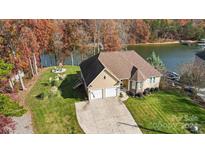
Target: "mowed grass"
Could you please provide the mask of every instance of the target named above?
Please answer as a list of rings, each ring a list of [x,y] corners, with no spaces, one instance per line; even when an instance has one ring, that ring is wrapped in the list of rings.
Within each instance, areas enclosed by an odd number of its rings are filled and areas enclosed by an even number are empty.
[[[125,104],[131,113],[133,117],[139,126],[143,133],[160,133],[167,134],[165,133],[175,134],[180,133],[182,134],[191,132],[185,127],[191,124],[195,124],[199,126],[200,133],[205,133],[205,109],[202,108],[192,103],[189,98],[177,92],[166,92],[160,91],[162,92],[155,93],[142,99],[138,98],[129,98]]]
[[[75,103],[84,99],[85,95],[84,90],[83,92],[83,87],[77,90],[72,89],[77,79],[76,73],[79,71],[79,67],[75,66],[63,66],[67,69],[66,71],[67,77],[62,81],[61,79],[58,83],[58,90],[56,94],[51,94],[51,85],[49,82],[50,77],[54,78],[57,75],[51,72],[52,67],[47,70],[42,74],[37,82],[32,89],[30,93],[26,96],[26,100],[29,107],[32,113],[32,120],[35,133],[56,133],[60,134],[65,133],[83,133],[83,132],[79,125],[77,121],[75,109]],[[36,97],[43,92],[45,95],[45,99],[41,100]]]

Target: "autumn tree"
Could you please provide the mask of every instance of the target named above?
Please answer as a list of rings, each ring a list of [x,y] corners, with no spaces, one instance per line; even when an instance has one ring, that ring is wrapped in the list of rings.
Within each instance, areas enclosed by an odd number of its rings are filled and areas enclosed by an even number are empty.
[[[47,51],[51,48],[49,48],[49,43],[52,38],[52,35],[54,31],[56,22],[53,21],[55,20],[50,20],[46,19],[42,20],[38,19],[39,20],[33,19],[29,19],[31,20],[26,20],[25,23],[33,32],[36,38],[39,45],[40,52],[41,54],[44,50]]]
[[[148,41],[150,36],[150,32],[149,27],[143,20],[134,20],[132,23],[132,24],[129,31],[130,35],[130,39],[135,41],[137,43],[144,43]]]
[[[190,21],[189,19],[180,19],[176,20],[177,24],[178,22],[180,26],[184,26],[188,24]]]
[[[23,25],[22,21],[20,20],[4,20],[3,22],[2,20],[1,34],[2,40],[3,40],[1,45],[3,46],[3,49],[6,54],[7,58],[12,65],[13,63],[14,68],[13,72],[18,74],[20,83],[23,90],[25,89],[24,83],[22,78],[20,75],[21,70],[27,66],[26,59],[26,58],[22,52],[20,51],[18,51],[18,47],[20,32],[20,30]]]
[[[116,20],[118,28],[119,34],[120,40],[121,38],[121,43],[124,49],[127,50],[127,45],[131,42],[129,41],[130,35],[129,31],[131,26],[132,20],[128,19],[124,19],[122,20]]]
[[[58,21],[59,20],[55,20],[54,23],[55,23],[54,26],[51,41],[50,39],[50,43],[49,45],[51,49],[49,50],[51,50],[55,53],[57,64],[59,64],[62,60],[63,62],[63,60],[65,56],[63,53],[64,52],[63,49],[63,34],[64,36],[63,31],[63,23]]]
[[[27,59],[27,61],[30,66],[31,72],[33,77],[35,75],[33,74],[38,74],[38,69],[37,64],[36,55],[39,55],[39,44],[38,44],[36,36],[34,34],[30,28],[26,27],[22,27],[20,32],[19,41],[18,50],[22,52]]]
[[[102,25],[102,42],[104,50],[105,51],[119,51],[121,48],[121,41],[119,36],[119,32],[117,28],[116,22],[113,20],[103,20]]]
[[[96,53],[96,49],[98,54],[100,50],[100,40],[101,42],[100,35],[101,33],[100,28],[101,28],[100,24],[101,20],[94,19],[92,20],[82,20],[83,31],[84,31],[82,39],[84,38],[85,39],[84,43],[88,42],[87,43],[87,44],[90,49],[87,50],[90,51],[92,47],[93,50],[93,54],[95,55]],[[82,52],[84,53],[87,51]]]
[[[94,19],[96,20],[93,20],[94,24],[93,29],[93,37],[94,49],[94,53],[95,55],[95,50],[97,47],[97,53],[99,53],[101,49],[102,50],[103,49],[102,42],[103,32],[102,34],[102,29],[103,25],[102,27],[103,20],[98,19]]]
[[[55,25],[54,20],[45,19],[43,20],[37,19],[39,20],[34,19],[30,19],[28,20],[24,20],[25,25],[31,29],[36,38],[36,40],[39,46],[38,55],[36,52],[36,57],[34,57],[36,60],[37,66],[40,66],[40,55],[43,53],[53,52],[53,46],[50,46],[51,41],[53,36],[54,28],[55,30]]]
[[[82,20],[64,20],[64,38],[63,36],[64,50],[66,55],[70,55],[71,57],[71,61],[73,66],[74,64],[74,60],[73,53],[77,51],[80,47],[84,41],[83,40],[85,37],[82,26]]]

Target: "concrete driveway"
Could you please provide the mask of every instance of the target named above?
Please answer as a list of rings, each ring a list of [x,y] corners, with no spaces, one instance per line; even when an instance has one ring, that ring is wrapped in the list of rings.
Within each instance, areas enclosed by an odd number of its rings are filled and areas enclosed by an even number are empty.
[[[75,104],[77,117],[79,123],[84,132],[90,134],[140,134],[142,133],[140,129],[138,127],[136,123],[128,110],[125,105],[118,100],[114,98],[108,98],[110,99],[99,100],[89,103],[87,101],[81,102]]]

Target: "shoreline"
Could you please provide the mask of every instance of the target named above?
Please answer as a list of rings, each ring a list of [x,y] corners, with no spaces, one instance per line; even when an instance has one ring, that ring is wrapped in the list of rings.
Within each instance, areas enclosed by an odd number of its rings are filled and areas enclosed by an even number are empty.
[[[180,41],[169,41],[165,42],[155,42],[151,43],[151,42],[144,43],[130,44],[122,44],[125,45],[160,45],[173,44],[180,44]]]

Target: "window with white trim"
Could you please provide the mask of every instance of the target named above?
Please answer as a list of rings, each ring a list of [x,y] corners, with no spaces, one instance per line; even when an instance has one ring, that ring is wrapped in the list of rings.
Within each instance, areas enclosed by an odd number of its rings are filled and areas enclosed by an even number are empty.
[[[138,82],[137,85],[137,89],[142,89],[142,82]]]
[[[156,77],[150,77],[149,81],[150,79],[150,83],[155,83]]]
[[[143,85],[142,81],[140,84],[140,89],[142,89]]]
[[[152,77],[150,77],[149,81],[150,79],[150,83],[152,83]]]
[[[155,83],[155,81],[156,77],[153,77],[153,83]]]
[[[131,88],[134,89],[136,88],[136,82],[134,81],[132,81]]]

